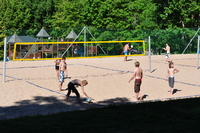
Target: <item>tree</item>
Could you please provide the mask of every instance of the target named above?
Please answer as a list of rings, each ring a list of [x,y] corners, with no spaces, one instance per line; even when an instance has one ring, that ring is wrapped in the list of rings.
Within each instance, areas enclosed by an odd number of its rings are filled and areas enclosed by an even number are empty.
[[[2,11],[0,13],[0,17],[2,18],[2,22],[0,26],[4,26],[4,29],[22,29],[26,27],[27,23],[29,23],[30,17],[30,11],[31,9],[26,8],[26,4],[25,6],[22,0],[17,1],[13,0],[2,0],[2,4],[0,4],[1,7],[0,7]]]
[[[84,26],[83,21],[84,18],[83,17],[81,14],[82,14],[84,6],[81,3],[83,2],[79,0],[70,1],[68,0],[61,0],[56,6],[56,12],[54,16],[53,14],[52,20],[48,21],[50,24],[52,28],[67,28],[82,27]]]
[[[164,7],[164,10],[162,14],[161,15],[162,18],[165,22],[164,26],[167,28],[184,28],[189,27],[187,28],[199,27],[200,25],[199,20],[200,22],[200,16],[199,18],[200,12],[200,4],[198,0],[169,0],[166,7]]]
[[[0,27],[0,60],[4,59],[3,58],[3,50],[4,46],[3,48],[4,44],[4,38],[6,37],[5,34],[2,33],[2,29],[5,27]],[[0,25],[2,22],[3,21],[0,21]]]
[[[0,13],[0,17],[2,21],[1,25],[0,26],[4,26],[4,29],[9,30],[35,29],[39,29],[43,26],[47,28],[50,27],[47,22],[52,19],[51,17],[55,12],[55,7],[54,9],[55,3],[56,3],[61,0],[17,0],[0,0],[0,9],[1,9]]]
[[[134,19],[134,24],[136,29],[158,29],[160,28],[158,24],[158,20],[155,16],[159,14],[156,4],[151,0],[138,0],[131,2],[130,6],[129,6],[131,10],[133,15],[132,15]]]

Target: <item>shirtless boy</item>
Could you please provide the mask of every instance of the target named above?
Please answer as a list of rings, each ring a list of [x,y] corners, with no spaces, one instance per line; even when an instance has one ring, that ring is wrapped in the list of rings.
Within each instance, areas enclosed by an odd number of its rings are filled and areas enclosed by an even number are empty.
[[[128,43],[124,46],[123,51],[124,51],[124,55],[128,55],[128,51],[132,48],[129,48],[129,44],[131,43]],[[127,58],[127,56],[125,56],[124,61],[128,61]]]
[[[135,63],[135,67],[136,67],[132,76],[128,82],[131,83],[129,82],[135,78],[134,91],[136,95],[136,100],[137,102],[140,94],[140,99],[138,100],[143,100],[143,97],[140,90],[141,82],[142,84],[143,73],[142,69],[138,66],[140,66],[140,64],[137,60]]]
[[[59,76],[59,80],[58,91],[62,91],[62,86],[64,82],[65,77],[67,77],[68,76],[67,69],[67,65],[65,61],[67,59],[64,57],[63,56],[59,65],[59,72],[60,72]],[[64,75],[65,73],[65,76]]]
[[[174,63],[171,61],[169,64],[169,68],[167,69],[167,73],[166,82],[168,79],[168,81],[170,88],[170,92],[173,96],[174,84],[174,74],[179,72],[179,70],[174,68]]]
[[[171,62],[169,61],[168,61],[170,57],[170,45],[169,47],[168,43],[166,43],[166,48],[162,48],[166,51],[166,55],[165,58],[166,58],[166,62]]]
[[[85,86],[89,83],[85,80],[81,81],[82,80],[76,79],[73,80],[68,83],[68,89],[67,87],[68,92],[66,96],[66,102],[68,102],[70,94],[71,94],[71,91],[75,93],[77,97],[78,103],[81,103],[80,96],[80,95],[78,91],[75,86],[76,85],[77,86],[81,86],[82,92],[87,98],[90,98],[86,93],[84,89],[84,85]]]

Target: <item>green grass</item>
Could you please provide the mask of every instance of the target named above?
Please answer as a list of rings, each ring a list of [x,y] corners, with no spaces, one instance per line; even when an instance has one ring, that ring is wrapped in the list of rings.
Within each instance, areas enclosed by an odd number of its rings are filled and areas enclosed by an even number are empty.
[[[0,132],[3,133],[41,133],[39,132],[45,133],[49,132],[56,133],[61,133],[65,132],[70,133],[107,133],[167,133],[186,133],[190,132],[194,133],[200,131],[200,98],[193,98],[189,99],[176,100],[161,102],[154,102],[134,104],[112,105],[107,107],[101,108],[95,108],[82,111],[65,112],[56,114],[41,116],[29,116],[23,117],[7,120],[0,120]]]

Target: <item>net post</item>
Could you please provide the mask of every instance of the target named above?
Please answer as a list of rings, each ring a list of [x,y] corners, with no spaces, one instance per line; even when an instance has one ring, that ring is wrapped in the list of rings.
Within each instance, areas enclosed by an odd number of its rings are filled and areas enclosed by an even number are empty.
[[[199,32],[200,28],[196,31],[196,33],[195,34],[190,41],[182,53],[183,55],[184,53],[192,41],[195,37],[198,32]]]
[[[196,69],[199,69],[199,53],[200,41],[200,36],[198,36],[198,41],[197,48],[197,52],[196,65]]]
[[[148,56],[149,60],[149,72],[151,72],[151,48],[150,35],[148,38],[149,48],[149,52]]]
[[[3,68],[3,83],[5,83],[6,67],[6,62],[7,56],[6,52],[7,46],[7,38],[5,36],[4,41],[4,55]]]
[[[86,28],[88,27],[84,27],[84,42],[86,42]],[[86,57],[86,43],[84,43],[84,57]]]

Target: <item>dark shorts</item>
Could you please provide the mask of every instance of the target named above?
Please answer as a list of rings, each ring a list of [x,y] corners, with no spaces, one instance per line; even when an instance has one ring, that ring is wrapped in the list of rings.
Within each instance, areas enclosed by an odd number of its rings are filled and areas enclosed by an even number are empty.
[[[140,92],[140,88],[142,81],[141,79],[137,79],[136,78],[135,83],[134,89],[135,93],[139,93]]]
[[[72,91],[73,91],[79,99],[80,95],[78,91],[73,83],[69,82],[68,85],[68,91],[67,96],[70,96],[71,92]]]
[[[174,87],[174,77],[168,77],[169,86],[172,88]]]
[[[59,70],[59,66],[55,65],[55,70]]]

